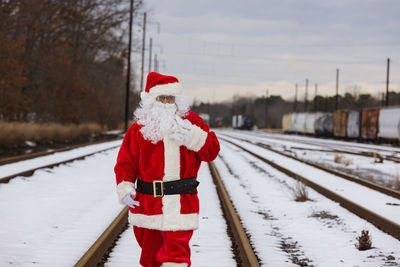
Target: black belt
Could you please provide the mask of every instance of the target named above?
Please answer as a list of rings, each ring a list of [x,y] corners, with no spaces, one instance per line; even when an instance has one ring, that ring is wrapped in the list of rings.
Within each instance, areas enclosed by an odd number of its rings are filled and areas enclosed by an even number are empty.
[[[179,180],[164,182],[161,180],[156,180],[152,182],[145,182],[141,180],[137,179],[137,186],[136,190],[141,193],[146,194],[152,195],[156,198],[161,198],[165,195],[178,194],[196,194],[196,188],[199,184],[195,177],[190,177],[192,178],[187,178]]]

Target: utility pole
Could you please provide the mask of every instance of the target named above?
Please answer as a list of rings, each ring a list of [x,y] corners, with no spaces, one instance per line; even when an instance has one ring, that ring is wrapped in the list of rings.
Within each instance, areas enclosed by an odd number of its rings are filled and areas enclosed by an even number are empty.
[[[335,110],[338,110],[338,102],[339,94],[338,96],[339,82],[339,69],[337,69],[336,72],[336,90],[335,105]]]
[[[130,83],[131,63],[131,52],[132,32],[132,26],[133,14],[133,10],[134,0],[130,0],[130,11],[129,28],[129,32],[128,51],[128,56],[127,73],[126,88],[125,107],[125,123],[124,127],[125,131],[126,132],[128,128],[128,121],[129,105],[129,101]]]
[[[308,94],[308,79],[306,79],[306,83],[305,94],[305,112],[307,112],[308,106],[308,98],[307,100]]]
[[[296,82],[295,87],[295,92],[294,107],[294,112],[298,111],[297,110],[297,101],[298,89],[298,85]]]
[[[140,91],[144,90],[143,89],[143,81],[144,69],[144,65],[145,47],[145,41],[146,23],[146,18],[147,14],[148,13],[144,12],[143,24],[143,28],[142,47],[142,55],[141,76]]]
[[[316,82],[315,86],[315,90],[314,105],[314,112],[316,112],[316,102],[317,92],[318,86]]]
[[[151,72],[152,58],[152,38],[150,38],[150,42],[149,53],[149,70],[147,71]]]
[[[158,72],[158,65],[157,54],[155,54],[154,61],[154,71],[157,72]]]
[[[267,108],[267,101],[269,93],[268,88],[266,91],[265,106],[264,105],[265,111],[264,109],[265,115],[265,127],[266,129],[268,125],[267,120],[268,111]]]
[[[390,62],[390,58],[388,58],[387,61],[387,68],[386,83],[386,101],[385,106],[388,106],[389,104],[389,74]]]

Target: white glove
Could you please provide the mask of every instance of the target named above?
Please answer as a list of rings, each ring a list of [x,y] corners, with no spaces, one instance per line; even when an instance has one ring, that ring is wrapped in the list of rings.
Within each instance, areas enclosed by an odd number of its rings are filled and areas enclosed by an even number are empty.
[[[132,208],[136,207],[134,206],[139,206],[140,204],[139,202],[134,200],[134,199],[136,196],[136,191],[131,191],[131,192],[127,194],[122,198],[122,202]]]
[[[184,120],[178,116],[175,116],[175,122],[171,129],[171,132],[169,137],[175,141],[178,145],[182,145],[185,146],[189,145],[192,138],[195,130],[195,126],[188,120],[186,119]]]

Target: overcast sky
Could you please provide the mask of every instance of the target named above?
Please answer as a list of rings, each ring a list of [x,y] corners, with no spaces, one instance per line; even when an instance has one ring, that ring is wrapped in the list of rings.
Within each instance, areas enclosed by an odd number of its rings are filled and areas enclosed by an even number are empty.
[[[335,95],[336,69],[340,68],[339,93],[351,92],[376,94],[385,90],[387,57],[391,58],[390,81],[390,89],[400,91],[400,0],[279,0],[274,1],[262,0],[233,1],[223,0],[146,0],[146,7],[149,11],[147,29],[147,46],[149,37],[153,37],[153,52],[157,52],[161,65],[160,72],[178,77],[192,99],[203,101],[216,101],[231,100],[234,94],[259,96],[265,95],[268,89],[269,95],[280,95],[287,99],[293,99],[296,82],[299,86],[299,98],[304,99],[305,87],[305,79],[309,78],[309,98],[313,98],[315,85],[318,84],[318,93],[322,95]],[[161,32],[157,34],[157,26],[156,22],[161,24]],[[148,63],[144,69],[148,71]]]

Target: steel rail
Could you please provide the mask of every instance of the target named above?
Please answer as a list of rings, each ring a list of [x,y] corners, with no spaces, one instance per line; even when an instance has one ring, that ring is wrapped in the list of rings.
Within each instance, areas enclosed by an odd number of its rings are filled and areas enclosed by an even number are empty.
[[[14,156],[3,158],[0,159],[0,166],[3,165],[13,163],[24,160],[26,160],[49,155],[60,152],[63,152],[79,148],[102,143],[114,141],[121,139],[123,139],[119,137],[115,138],[112,138],[105,141],[104,140],[75,145],[65,147],[56,149],[54,149],[47,151],[43,151],[26,154]]]
[[[99,263],[103,261],[104,257],[110,249],[115,241],[119,238],[120,235],[125,229],[128,224],[128,216],[129,208],[126,206],[119,214],[110,225],[100,236],[90,248],[86,252],[74,266],[79,267],[87,267],[98,266]]]
[[[250,244],[249,240],[241,224],[239,217],[236,212],[231,201],[217,169],[216,168],[214,163],[210,161],[209,166],[213,180],[216,186],[218,195],[221,203],[222,208],[228,224],[232,232],[233,236],[233,241],[238,249],[239,255],[237,255],[240,259],[242,265],[237,266],[253,267],[260,266],[259,262],[255,254],[253,249]]]
[[[312,181],[289,170],[276,163],[265,158],[247,149],[242,146],[235,143],[224,138],[219,137],[219,138],[243,150],[266,163],[274,168],[299,181],[310,187],[321,194],[334,201],[339,203],[343,207],[347,209],[351,212],[375,225],[378,228],[387,233],[400,240],[400,225],[385,218],[343,197],[323,187]]]
[[[119,147],[119,145],[104,149],[94,152],[77,157],[59,162],[54,163],[34,168],[17,173],[8,176],[2,177],[0,177],[0,183],[7,183],[12,179],[17,177],[22,176],[28,177],[33,175],[33,174],[36,170],[48,168],[52,168],[59,165],[71,162],[77,160],[81,160],[85,158],[86,157],[109,150]]]
[[[247,140],[235,137],[229,137],[236,139],[255,145],[259,146],[270,151],[278,154],[295,160],[316,168],[332,174],[342,178],[359,184],[365,186],[369,188],[385,194],[391,196],[400,200],[400,192],[387,187],[382,186],[372,182],[365,180],[359,178],[345,173],[334,170],[312,162],[305,160],[299,158],[295,156],[286,154],[286,153],[273,149],[270,145],[261,143],[253,143]],[[223,140],[228,141],[228,140],[222,137]]]

